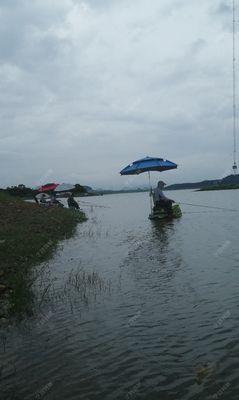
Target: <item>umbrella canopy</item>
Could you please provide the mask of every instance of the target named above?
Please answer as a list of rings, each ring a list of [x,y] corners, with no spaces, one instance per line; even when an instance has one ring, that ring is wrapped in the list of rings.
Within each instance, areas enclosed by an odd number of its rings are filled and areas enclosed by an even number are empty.
[[[41,186],[37,188],[38,192],[46,192],[53,191],[60,185],[56,183],[48,183],[46,184]]]
[[[174,163],[168,160],[165,160],[161,158],[151,157],[145,157],[145,158],[135,161],[129,165],[124,168],[120,173],[122,175],[136,175],[145,172],[155,171],[159,171],[160,172],[177,168],[177,164]]]
[[[63,184],[60,184],[56,187],[54,191],[57,192],[68,192],[74,189],[75,189],[75,185],[65,183],[61,183]]]

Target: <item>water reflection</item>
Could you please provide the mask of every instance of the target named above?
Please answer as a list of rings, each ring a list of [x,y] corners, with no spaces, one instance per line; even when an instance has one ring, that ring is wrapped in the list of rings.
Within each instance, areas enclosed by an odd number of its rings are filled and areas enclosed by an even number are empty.
[[[225,215],[197,214],[185,214],[181,220],[158,224],[147,220],[147,197],[143,194],[106,197],[97,199],[100,205],[111,205],[111,209],[97,208],[89,220],[73,239],[66,241],[36,288],[35,295],[39,300],[46,287],[52,284],[31,321],[31,330],[8,330],[1,347],[2,378],[1,383],[1,399],[17,398],[32,399],[36,394],[43,393],[50,399],[92,399],[121,400],[126,398],[152,400],[160,398],[171,400],[177,398],[207,400],[223,394],[225,398],[236,399],[238,390],[238,314],[238,269],[230,254],[236,260],[238,256],[237,236],[238,228],[236,219],[230,220]],[[199,194],[186,192],[173,195],[181,197],[184,202],[198,202],[189,197],[202,195],[210,200],[213,194]],[[214,255],[219,247],[228,260]],[[213,198],[214,203],[220,206],[228,200]],[[100,290],[109,280],[111,284],[110,290]],[[89,289],[82,291],[89,279]],[[221,246],[228,240],[231,246]],[[238,203],[238,195],[233,201]]]
[[[124,259],[124,266],[128,266],[133,273],[135,278],[141,280],[147,277],[147,285],[149,285],[149,278],[152,282],[150,288],[154,287],[155,288],[158,282],[159,286],[174,278],[176,273],[180,268],[182,261],[181,255],[179,247],[174,245],[178,242],[175,236],[175,231],[178,221],[172,221],[162,224],[151,224],[150,228],[147,233],[143,232],[143,236],[132,239],[128,238],[129,243],[130,243],[128,256]]]

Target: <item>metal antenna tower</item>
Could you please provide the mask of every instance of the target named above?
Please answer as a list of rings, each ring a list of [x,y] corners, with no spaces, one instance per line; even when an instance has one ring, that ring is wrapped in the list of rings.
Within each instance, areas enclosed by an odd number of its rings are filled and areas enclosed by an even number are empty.
[[[236,7],[235,0],[233,0],[233,165],[232,167],[234,174],[237,174],[237,141],[236,122],[237,113],[236,104]]]

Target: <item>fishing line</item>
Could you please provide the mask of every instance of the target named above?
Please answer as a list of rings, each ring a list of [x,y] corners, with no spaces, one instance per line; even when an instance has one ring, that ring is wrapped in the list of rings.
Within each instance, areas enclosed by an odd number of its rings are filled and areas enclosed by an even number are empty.
[[[239,212],[239,209],[229,209],[220,207],[210,206],[199,204],[195,204],[189,203],[179,202],[179,204],[186,205],[194,206],[199,207],[214,209],[226,211]]]
[[[97,205],[87,202],[86,202],[79,200],[79,203],[86,207],[88,206],[89,207],[93,206],[92,207],[107,208],[112,208],[109,206]]]
[[[208,211],[201,211],[189,212],[185,211],[183,212],[184,216],[186,214],[212,214],[212,212]],[[217,211],[219,214],[219,210],[214,212],[216,215]]]

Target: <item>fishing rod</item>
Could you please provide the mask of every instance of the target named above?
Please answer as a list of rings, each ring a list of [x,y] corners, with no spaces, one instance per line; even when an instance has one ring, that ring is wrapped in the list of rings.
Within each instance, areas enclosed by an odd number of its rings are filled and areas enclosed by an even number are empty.
[[[179,202],[179,204],[193,206],[207,208],[221,210],[226,211],[239,212],[239,209],[229,209],[221,207],[210,206],[199,204],[195,204],[189,203]]]

